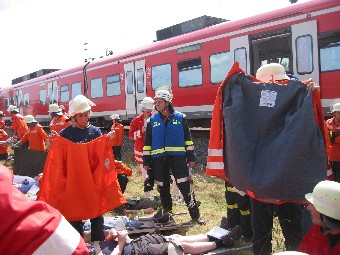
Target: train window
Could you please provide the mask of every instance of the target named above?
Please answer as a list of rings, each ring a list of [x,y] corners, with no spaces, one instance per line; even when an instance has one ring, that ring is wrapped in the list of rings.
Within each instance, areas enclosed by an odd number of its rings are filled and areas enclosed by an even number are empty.
[[[160,87],[167,86],[171,87],[172,85],[171,68],[171,64],[162,64],[164,65],[153,66],[152,69],[152,89],[155,90]]]
[[[300,74],[305,74],[312,73],[314,68],[313,65],[313,56],[312,49],[313,51],[312,38],[309,34],[304,36],[300,36],[296,38],[296,45],[297,65],[297,72]]]
[[[118,74],[114,75],[107,76],[106,82],[107,86],[107,96],[117,96],[121,94],[121,90],[120,75]]]
[[[27,106],[31,105],[30,104],[29,95],[29,93],[25,93],[23,97],[24,101],[24,105]]]
[[[96,78],[91,80],[91,96],[92,98],[96,98],[103,97],[103,89],[102,78]]]
[[[81,91],[81,82],[77,82],[75,83],[74,83],[70,86],[72,86],[72,99],[74,99],[77,95],[81,95],[82,94]]]
[[[193,86],[202,85],[202,69],[201,58],[194,58],[196,59],[191,59],[183,61],[178,62],[179,82],[179,87],[186,87]]]
[[[12,97],[11,95],[10,100],[11,105],[16,105],[15,101],[15,97],[13,95]]]
[[[222,52],[224,53],[219,53],[211,55],[210,58],[210,65],[211,75],[210,79],[212,84],[218,84],[222,82],[227,75],[227,74],[231,67],[232,62],[231,59],[231,53],[229,52]]]
[[[60,88],[60,101],[63,102],[68,102],[69,100],[69,86],[67,85],[62,85]]]
[[[145,86],[143,85],[145,84],[144,81],[144,70],[145,69],[141,68],[137,70],[137,92],[139,93],[143,93],[144,91]]]
[[[246,48],[242,47],[243,48],[238,48],[234,50],[234,61],[238,61],[238,62],[240,66],[243,70],[247,71],[247,55]]]
[[[321,71],[327,71],[340,70],[340,42],[338,43],[329,45],[328,47],[322,48],[320,50],[320,55]]]
[[[5,109],[8,109],[9,105],[9,100],[6,96],[5,101]]]
[[[40,90],[39,93],[40,104],[43,105],[47,104],[46,103],[47,94],[46,90]]]
[[[126,74],[126,80],[127,90],[127,94],[133,94],[134,92],[133,77],[133,73],[131,71],[127,71]]]

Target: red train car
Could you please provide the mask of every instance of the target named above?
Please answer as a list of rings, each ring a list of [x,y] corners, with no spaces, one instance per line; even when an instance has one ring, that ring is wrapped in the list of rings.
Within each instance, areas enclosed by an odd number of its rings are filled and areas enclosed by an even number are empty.
[[[51,102],[67,106],[68,102],[78,94],[84,94],[97,104],[93,109],[93,118],[99,126],[108,125],[109,116],[114,113],[119,114],[123,120],[131,120],[139,111],[138,103],[146,96],[153,96],[155,89],[161,86],[170,86],[174,95],[173,103],[176,110],[184,112],[190,120],[200,120],[202,126],[209,125],[212,109],[218,86],[225,77],[233,62],[237,60],[246,72],[253,75],[262,64],[270,62],[278,62],[285,66],[287,72],[296,75],[302,80],[311,78],[321,86],[321,95],[322,103],[326,116],[332,103],[340,100],[339,81],[340,77],[340,4],[338,0],[313,0],[308,2],[297,4],[281,9],[240,20],[227,22],[153,43],[149,45],[103,59],[93,61],[82,66],[54,72],[1,89],[0,110],[5,111],[10,103],[17,105],[23,115],[32,114],[40,121],[49,121],[48,106]]]

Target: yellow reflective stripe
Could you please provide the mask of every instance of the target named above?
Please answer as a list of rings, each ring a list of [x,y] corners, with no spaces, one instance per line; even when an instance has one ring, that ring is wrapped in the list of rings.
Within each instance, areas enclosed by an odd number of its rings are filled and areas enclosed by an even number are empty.
[[[161,153],[165,153],[165,149],[163,148],[161,149],[153,150],[151,151],[151,155],[160,154]]]
[[[185,141],[185,145],[188,146],[193,145],[193,141]]]
[[[165,151],[172,152],[170,151],[179,152],[186,152],[185,147],[165,147]]]
[[[250,210],[248,210],[244,211],[240,210],[240,214],[243,216],[250,215]]]
[[[227,191],[232,192],[237,192],[232,188],[234,187],[229,187],[228,185],[227,190]]]
[[[143,150],[151,151],[151,146],[143,146]]]
[[[230,209],[237,209],[238,207],[238,205],[236,204],[227,204],[227,208]]]

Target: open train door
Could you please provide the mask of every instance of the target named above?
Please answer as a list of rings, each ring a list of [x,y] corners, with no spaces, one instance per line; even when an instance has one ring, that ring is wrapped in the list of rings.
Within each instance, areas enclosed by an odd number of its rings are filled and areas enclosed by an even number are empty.
[[[125,83],[126,105],[126,118],[131,119],[135,117],[139,112],[139,104],[143,99],[146,95],[146,85],[145,64],[145,60],[139,60],[141,61],[132,62],[124,65],[125,79]]]
[[[318,52],[317,29],[317,23],[316,19],[311,21],[302,23],[291,26],[292,40],[293,62],[293,66],[294,74],[298,75],[300,80],[306,80],[312,78],[315,83],[319,84],[319,64],[318,66],[319,59]]]
[[[233,60],[238,62],[241,68],[248,74],[250,74],[249,49],[249,39],[247,35],[245,36],[238,37],[236,38],[232,38],[230,41],[230,51],[232,55],[231,56]]]
[[[21,89],[20,89],[15,92],[16,94],[16,103],[18,110],[19,108],[19,112],[22,116],[24,115],[23,110],[23,94]]]

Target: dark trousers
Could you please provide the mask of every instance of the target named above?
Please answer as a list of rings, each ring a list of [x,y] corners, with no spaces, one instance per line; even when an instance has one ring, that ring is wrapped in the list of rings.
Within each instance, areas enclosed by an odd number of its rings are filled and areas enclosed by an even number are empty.
[[[268,255],[272,254],[272,245],[271,243],[272,239],[273,217],[277,215],[285,240],[285,244],[286,250],[297,250],[302,239],[302,209],[300,204],[290,203],[286,203],[278,205],[264,203],[254,199],[250,199],[251,203],[251,218],[254,237],[253,238],[253,255]]]
[[[112,148],[115,160],[120,161],[122,161],[121,148],[121,146],[112,146]]]
[[[339,182],[340,182],[340,162],[334,161],[331,162],[332,168],[332,169],[334,176],[334,181]]]
[[[232,189],[234,187],[229,183],[225,181],[225,197],[227,205],[227,218],[231,228],[237,225],[240,225],[243,236],[251,236],[254,234],[252,233],[250,204],[249,196],[247,195],[242,196]]]
[[[126,175],[122,174],[118,174],[117,176],[119,184],[120,184],[120,186],[122,193],[124,193],[126,189],[128,181],[128,177]]]
[[[0,160],[7,160],[8,158],[8,153],[3,153],[5,154],[0,154]]]
[[[189,172],[185,156],[168,156],[152,159],[152,170],[153,168],[155,182],[157,185],[161,200],[164,211],[172,211],[172,199],[170,189],[170,168],[176,181],[176,183],[181,193],[188,208],[189,213],[192,219],[199,219],[200,215],[198,205],[194,193],[192,184],[190,183]]]
[[[99,216],[90,220],[91,222],[91,241],[102,241],[105,239],[104,228],[104,218],[103,216]],[[82,221],[73,221],[69,223],[79,232],[82,237],[84,237],[84,232],[83,225],[84,225]]]

